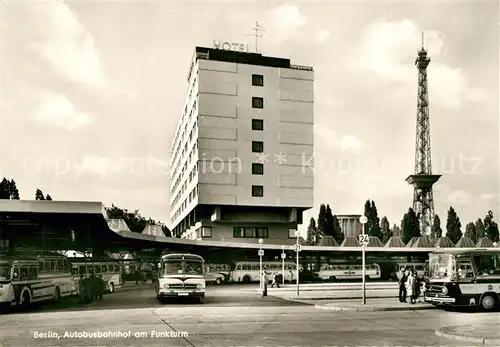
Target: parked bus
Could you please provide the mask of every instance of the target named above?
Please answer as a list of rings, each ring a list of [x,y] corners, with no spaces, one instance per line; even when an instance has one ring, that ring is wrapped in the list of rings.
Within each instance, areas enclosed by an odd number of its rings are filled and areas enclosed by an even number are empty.
[[[208,283],[214,283],[219,285],[226,282],[230,281],[231,271],[231,266],[228,264],[205,264],[205,281]]]
[[[343,280],[362,279],[362,264],[323,264],[320,270],[315,276],[321,280]],[[379,265],[375,263],[371,264],[365,264],[365,279],[380,279],[381,275],[381,271]]]
[[[162,256],[158,265],[158,278],[155,282],[155,289],[157,297],[161,302],[167,298],[173,298],[186,297],[195,298],[200,304],[205,297],[206,283],[204,277],[204,260],[200,255],[173,253]]]
[[[486,310],[492,310],[500,304],[500,264],[499,251],[488,251],[479,249],[471,251],[457,249],[452,251],[444,252],[434,252],[429,255],[429,288],[425,293],[425,301],[440,305],[463,306],[479,306]]]
[[[255,282],[260,282],[260,261],[242,261],[235,264],[235,269],[231,273],[231,281],[236,282],[246,283]],[[273,273],[275,272],[281,275],[282,273],[282,262],[278,261],[262,261],[262,269],[269,273]],[[285,262],[285,273],[284,277],[285,281],[289,282],[293,281],[295,274],[297,268],[295,262]]]
[[[70,265],[68,258],[64,255],[53,253],[46,253],[44,254],[33,252],[30,254],[13,253],[8,255],[0,255],[0,305],[7,309],[11,306],[19,305],[26,309],[33,303],[53,300],[57,301],[62,297],[66,297],[74,294],[73,289],[73,283]]]
[[[90,276],[91,274],[95,274],[97,276],[101,275],[105,285],[105,292],[109,293],[113,293],[116,288],[120,288],[123,283],[121,273],[121,268],[118,262],[108,261],[83,260],[79,259],[76,261],[72,262],[73,282],[74,288],[78,294],[79,282],[81,278]]]

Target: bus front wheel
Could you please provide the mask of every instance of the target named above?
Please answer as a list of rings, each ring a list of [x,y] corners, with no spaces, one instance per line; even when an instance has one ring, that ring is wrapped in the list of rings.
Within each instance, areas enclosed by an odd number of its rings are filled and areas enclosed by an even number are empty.
[[[23,310],[28,310],[30,306],[31,302],[30,301],[30,295],[28,290],[26,290],[23,294],[21,300],[20,305]]]
[[[110,286],[109,291],[110,295],[112,292],[113,294],[115,290],[114,286],[114,283],[111,283]]]
[[[488,311],[489,311],[495,308],[496,304],[496,300],[494,296],[492,294],[488,293],[489,294],[484,294],[481,300],[481,304],[482,308]]]
[[[60,298],[60,291],[59,287],[56,287],[54,292],[53,299],[54,302],[58,302]]]

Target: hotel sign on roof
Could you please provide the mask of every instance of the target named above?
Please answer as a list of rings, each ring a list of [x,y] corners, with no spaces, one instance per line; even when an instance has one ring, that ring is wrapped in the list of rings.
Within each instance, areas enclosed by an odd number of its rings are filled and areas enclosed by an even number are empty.
[[[228,51],[243,52],[249,52],[248,47],[248,45],[237,43],[223,42],[214,40],[213,43],[214,48],[216,49]]]

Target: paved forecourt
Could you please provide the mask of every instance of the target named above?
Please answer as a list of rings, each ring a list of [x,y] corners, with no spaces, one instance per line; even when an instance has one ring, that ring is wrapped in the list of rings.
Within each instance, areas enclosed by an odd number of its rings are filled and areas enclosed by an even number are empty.
[[[97,309],[92,308],[106,305],[105,300],[87,306],[87,309],[79,308],[28,313],[0,315],[0,346],[49,346],[102,345],[125,346],[137,345],[158,346],[218,346],[243,345],[247,346],[348,345],[402,345],[406,346],[451,345],[477,345],[467,341],[453,341],[436,335],[434,330],[438,327],[467,324],[477,326],[491,320],[496,314],[474,314],[447,312],[442,310],[393,312],[335,312],[320,310],[311,305],[299,305],[276,298],[262,297],[254,293],[242,292],[238,295],[229,296],[229,292],[216,290],[213,298],[219,302],[205,305],[187,304],[158,305],[153,307],[147,302],[141,307],[130,306],[120,309],[105,308]],[[115,294],[117,299],[132,300],[136,296],[151,296],[151,289],[144,288]],[[233,303],[239,301],[239,306]]]

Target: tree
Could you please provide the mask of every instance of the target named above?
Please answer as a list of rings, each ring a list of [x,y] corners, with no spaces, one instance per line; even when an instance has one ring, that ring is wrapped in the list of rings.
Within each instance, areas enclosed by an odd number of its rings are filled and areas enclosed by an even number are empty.
[[[325,224],[324,226],[323,235],[327,236],[326,235],[334,237],[334,223],[332,211],[329,205],[326,206],[325,219]]]
[[[380,226],[380,220],[378,216],[378,212],[374,201],[367,200],[365,203],[365,210],[364,214],[367,218],[367,222],[365,226],[365,231],[369,236],[378,237],[381,241],[383,237]]]
[[[402,237],[402,228],[396,225],[398,224],[394,223],[392,228],[391,229],[391,236],[394,237]]]
[[[314,245],[316,244],[317,230],[315,218],[311,217],[309,225],[307,229],[306,244],[309,245]]]
[[[414,237],[421,237],[420,228],[420,224],[418,219],[414,210],[410,207],[405,215],[404,215],[402,223],[402,240],[406,245]]]
[[[15,181],[12,178],[11,181],[10,180],[9,185],[10,199],[14,200],[18,200],[20,199],[19,192],[16,185]]]
[[[322,204],[320,206],[317,222],[317,242],[322,238],[325,232],[326,222],[326,205]]]
[[[43,192],[39,189],[37,189],[35,195],[35,200],[45,200],[45,198]]]
[[[333,236],[339,245],[340,244],[343,242],[344,238],[339,221],[336,215],[333,215],[332,220],[333,218]]]
[[[163,223],[154,221],[150,218],[146,218],[141,215],[138,210],[130,212],[126,209],[122,209],[112,204],[111,207],[105,207],[106,212],[109,219],[122,219],[127,225],[132,232],[142,233],[147,225],[159,225],[166,236],[172,235],[170,231]]]
[[[489,238],[494,242],[498,242],[499,240],[499,232],[498,225],[493,219],[493,212],[490,210],[486,216],[484,220],[484,224],[486,236]]]
[[[453,207],[450,207],[448,214],[447,220],[446,227],[447,232],[446,235],[452,242],[457,243],[460,239],[462,237],[461,224],[460,220],[456,212]]]
[[[436,214],[435,213],[431,230],[431,238],[434,239],[438,239],[442,237],[442,233],[443,233],[441,226],[441,222],[439,216]]]
[[[475,224],[476,228],[476,241],[485,236],[486,236],[486,231],[485,227],[481,218],[479,218],[476,222]]]
[[[8,179],[4,177],[0,183],[0,199],[6,199],[19,200],[19,192],[13,179],[9,180]]]
[[[391,230],[390,229],[390,224],[386,216],[385,216],[381,219],[380,226],[382,237],[382,239],[381,240],[383,244],[387,243],[387,241],[391,238],[392,234]]]
[[[10,199],[9,185],[9,181],[5,178],[3,178],[3,179],[0,183],[0,199]]]
[[[477,242],[476,225],[472,222],[471,222],[466,225],[466,230],[464,236],[469,238],[475,243]]]
[[[48,194],[47,194],[45,199],[51,201],[52,201],[52,199],[50,195]]]
[[[377,237],[381,240],[382,240],[384,236],[381,230],[380,222],[380,218],[378,217],[378,213],[377,208],[374,201],[372,201],[371,204],[371,221],[370,236]]]

